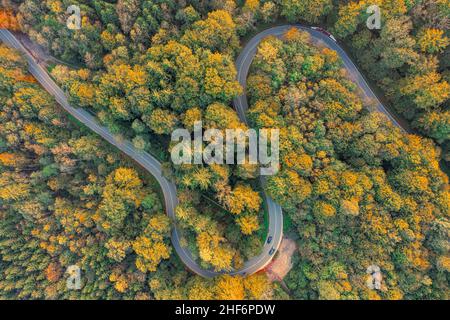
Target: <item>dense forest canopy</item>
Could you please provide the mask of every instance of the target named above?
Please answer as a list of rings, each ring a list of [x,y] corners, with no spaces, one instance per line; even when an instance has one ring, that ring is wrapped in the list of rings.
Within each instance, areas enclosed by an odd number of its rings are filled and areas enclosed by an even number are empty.
[[[281,204],[294,223],[294,236],[298,239],[299,253],[294,269],[289,273],[286,282],[296,298],[354,299],[361,298],[445,298],[447,282],[445,267],[445,248],[437,249],[436,244],[445,242],[446,235],[434,232],[449,222],[446,218],[449,208],[448,177],[438,169],[438,151],[431,141],[402,133],[388,121],[383,114],[366,110],[356,92],[355,86],[342,71],[340,59],[333,50],[313,46],[307,33],[291,29],[281,39],[267,38],[260,45],[249,76],[250,108],[249,114],[255,126],[281,128],[280,146],[281,172],[269,179],[267,189],[274,199]],[[378,294],[367,288],[364,279],[366,267],[374,263],[386,271],[385,289]]]
[[[210,299],[214,298],[231,299],[258,298],[271,295],[272,289],[264,275],[259,274],[245,278],[224,276],[213,280],[206,280],[188,273],[176,257],[169,240],[171,224],[162,207],[157,184],[152,179],[101,139],[67,118],[52,99],[26,71],[27,65],[17,52],[0,45],[0,87],[1,91],[0,164],[0,272],[0,298],[47,299]],[[67,269],[74,264],[82,270],[82,287],[80,291],[66,289]]]
[[[280,128],[280,171],[266,182],[265,190],[282,206],[286,219],[293,222],[284,232],[297,243],[293,267],[284,280],[285,288],[269,282],[264,272],[245,277],[220,276],[214,279],[203,279],[185,270],[170,242],[172,223],[164,212],[158,185],[134,163],[64,113],[27,71],[26,61],[17,52],[0,45],[0,298],[190,299],[245,299],[266,298],[321,299],[449,299],[449,199],[448,176],[439,168],[449,157],[450,115],[449,30],[450,4],[448,0],[377,0],[373,1],[291,0],[202,1],[198,0],[2,0],[0,8],[1,28],[21,30],[51,55],[49,72],[67,94],[72,105],[89,110],[116,135],[131,140],[136,148],[149,152],[164,161],[164,174],[177,185],[180,204],[176,209],[177,223],[182,231],[182,241],[203,268],[220,271],[238,268],[261,251],[267,229],[257,165],[175,165],[169,161],[171,132],[178,127],[193,130],[194,121],[202,120],[206,128]],[[249,125],[241,122],[231,102],[244,91],[236,80],[235,58],[251,35],[271,24],[287,22],[324,26],[343,42],[384,100],[410,123],[416,134],[403,133],[361,99],[357,86],[346,73],[337,52],[312,43],[308,34],[292,29],[280,38],[269,37],[260,43],[248,77]],[[366,268],[374,263],[383,269],[383,290],[370,290],[366,285]],[[78,264],[84,276],[81,291],[66,290],[67,267]],[[370,31],[366,26],[367,8],[374,3],[381,8],[382,29]],[[71,30],[66,27],[68,5],[78,5],[81,10],[81,30]]]

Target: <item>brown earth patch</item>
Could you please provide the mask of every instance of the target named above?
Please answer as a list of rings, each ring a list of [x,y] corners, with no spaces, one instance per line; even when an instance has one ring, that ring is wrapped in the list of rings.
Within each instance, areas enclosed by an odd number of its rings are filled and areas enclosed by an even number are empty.
[[[291,257],[296,250],[297,246],[294,240],[284,237],[282,241],[278,250],[277,256],[272,262],[266,269],[267,275],[270,281],[281,281],[287,274],[291,269],[293,265]]]

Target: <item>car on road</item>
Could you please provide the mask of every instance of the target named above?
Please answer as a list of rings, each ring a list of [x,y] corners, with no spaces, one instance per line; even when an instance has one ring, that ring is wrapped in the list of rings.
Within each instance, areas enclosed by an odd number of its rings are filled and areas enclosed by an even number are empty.
[[[271,255],[275,252],[275,248],[272,247],[269,252],[268,254]]]
[[[329,32],[326,30],[320,27],[311,27],[311,29],[316,30],[322,33],[323,33],[329,37],[334,41],[337,42],[336,38]]]
[[[267,243],[270,244],[273,238],[271,237],[273,236],[269,236],[267,240]]]

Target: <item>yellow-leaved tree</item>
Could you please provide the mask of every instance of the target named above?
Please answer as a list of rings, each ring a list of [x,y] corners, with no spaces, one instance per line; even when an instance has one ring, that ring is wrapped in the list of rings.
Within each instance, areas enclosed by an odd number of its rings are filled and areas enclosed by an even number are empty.
[[[155,271],[158,265],[162,259],[168,259],[170,256],[171,248],[168,242],[168,238],[170,234],[171,225],[170,224],[170,219],[164,214],[157,214],[151,218],[148,225],[144,231],[143,235],[139,236],[133,243],[133,248],[137,255],[136,262],[136,267],[142,272],[150,271],[151,272]]]
[[[242,300],[245,296],[245,292],[243,283],[242,278],[238,276],[234,277],[229,275],[222,275],[218,280],[216,284],[217,295],[217,299],[224,300]]]

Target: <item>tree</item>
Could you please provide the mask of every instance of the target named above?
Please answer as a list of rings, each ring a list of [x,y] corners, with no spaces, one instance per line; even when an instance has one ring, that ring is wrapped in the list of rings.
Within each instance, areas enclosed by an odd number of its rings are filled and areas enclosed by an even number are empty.
[[[259,229],[260,228],[258,218],[256,215],[244,215],[238,217],[237,222],[240,227],[243,234],[248,235],[253,233]]]
[[[280,128],[280,171],[274,176],[268,178],[265,188],[273,199],[282,206],[284,214],[290,217],[293,225],[289,230],[299,236],[298,243],[302,249],[285,281],[296,299],[391,299],[439,296],[440,288],[431,294],[430,286],[432,282],[443,284],[439,275],[430,270],[445,270],[446,261],[438,250],[434,261],[424,239],[431,222],[441,215],[440,210],[447,210],[439,186],[444,187],[448,180],[438,168],[439,151],[430,141],[417,136],[404,134],[394,127],[379,112],[368,112],[363,109],[363,103],[356,93],[357,88],[341,73],[339,57],[315,46],[295,32],[290,31],[278,40],[265,40],[257,50],[265,49],[266,55],[257,54],[250,69],[249,82],[251,126],[262,127],[269,124]],[[394,51],[399,50],[407,56],[415,52],[407,18],[396,22],[387,22],[384,38],[377,45],[375,63],[387,45]],[[376,263],[383,271],[383,290],[374,295],[369,292],[365,284],[365,268]],[[408,70],[410,63],[408,59],[395,61],[386,56],[381,59],[385,73],[378,76],[384,77],[389,74],[387,70]],[[281,82],[271,82],[273,61],[281,61],[286,73]],[[422,95],[420,89],[411,85],[408,92],[411,100]],[[404,30],[400,37],[388,43],[385,39],[393,39],[394,30]],[[426,83],[426,76],[417,70],[414,76]],[[416,280],[430,277],[430,281],[418,287]],[[436,73],[432,60],[424,68]],[[428,109],[436,110],[439,106],[429,104]],[[440,82],[442,78],[435,77],[433,82]],[[440,242],[429,239],[435,244]]]
[[[11,9],[0,9],[0,28],[4,29],[8,29],[12,31],[19,31],[20,29],[19,24],[16,17]]]
[[[205,280],[200,277],[193,277],[189,282],[187,287],[188,292],[187,296],[189,300],[210,300],[214,299],[214,284],[210,282],[212,281]]]
[[[239,214],[246,210],[250,212],[258,212],[262,201],[258,193],[252,190],[252,189],[249,185],[239,184],[233,190],[229,196],[225,201],[227,208],[234,214]],[[252,220],[252,225],[254,222]]]
[[[160,134],[170,134],[175,128],[178,122],[177,116],[169,111],[162,109],[155,109],[150,116],[142,118],[143,120],[155,133]]]
[[[103,191],[101,204],[98,211],[102,218],[102,227],[113,233],[118,232],[123,226],[126,217],[130,214],[129,210],[139,207],[143,196],[142,189],[142,183],[137,174],[133,169],[125,168],[118,168],[108,176],[106,180],[107,184]]]
[[[434,54],[442,52],[449,44],[449,39],[444,35],[444,31],[437,29],[428,28],[423,30],[419,33],[418,45],[421,51],[427,53]]]
[[[286,17],[288,21],[293,22],[303,19],[311,23],[318,22],[321,17],[326,15],[330,12],[333,7],[332,1],[328,0],[313,1],[311,0],[304,1],[296,0],[282,0],[281,3],[281,14]]]
[[[244,299],[245,294],[244,287],[242,280],[242,278],[238,276],[234,277],[227,275],[219,277],[216,286],[217,294],[217,298],[223,300],[240,300]]]
[[[260,14],[262,18],[262,20],[266,23],[274,22],[277,16],[277,8],[274,2],[270,1],[267,1],[263,3],[261,9],[260,8],[261,13]]]
[[[360,23],[361,17],[361,13],[363,9],[362,2],[355,2],[353,1],[339,7],[338,18],[332,32],[339,37],[344,38],[354,33],[357,29],[358,24]]]
[[[444,80],[442,80],[440,75],[434,71],[428,74],[413,76],[403,80],[400,85],[400,93],[413,101],[417,108],[426,110],[439,105],[449,98],[450,94],[450,85]]]
[[[116,7],[117,15],[120,21],[121,27],[125,34],[129,33],[136,19],[140,15],[140,11],[141,1],[139,0],[119,0]]]
[[[127,241],[122,241],[111,238],[105,245],[105,246],[108,250],[108,252],[107,256],[112,259],[118,262],[121,262],[126,256],[127,252],[130,247],[130,243]]]
[[[436,111],[432,111],[425,114],[420,117],[416,122],[416,126],[425,132],[430,136],[438,141],[438,143],[441,143],[448,139],[450,132],[450,111],[440,112]]]
[[[182,38],[182,42],[193,48],[207,48],[212,51],[227,52],[233,52],[238,46],[238,39],[236,33],[236,26],[229,12],[222,10],[215,10],[217,11],[210,12],[205,20],[196,21],[192,26],[192,28],[186,31]]]
[[[300,177],[295,171],[287,170],[283,170],[276,175],[272,177],[268,180],[267,189],[272,197],[285,208],[292,208],[297,205],[301,204],[310,195],[312,190],[311,185],[308,181]]]
[[[137,246],[140,256],[133,250],[132,245],[150,239],[156,246],[150,245],[150,250],[158,247],[157,253],[162,260],[171,253],[168,239],[171,224],[166,216],[158,213],[162,207],[153,191],[135,171],[129,168],[124,159],[100,139],[66,118],[55,106],[56,102],[40,88],[23,76],[28,76],[17,52],[3,50],[0,45],[0,51],[13,55],[9,63],[1,64],[0,76],[12,90],[2,92],[8,103],[2,104],[0,117],[3,124],[0,128],[0,201],[2,205],[0,216],[0,297],[10,299],[109,299],[118,298],[131,299],[143,297],[148,290],[146,275],[136,268],[136,260],[140,260],[146,269],[159,265],[158,256],[149,254],[144,245]],[[66,282],[64,272],[71,265],[79,266],[83,275],[89,274],[93,277],[82,277],[82,290],[65,290]],[[84,81],[88,79],[88,72],[79,69],[73,77]],[[11,72],[20,76],[15,79],[3,76]],[[165,222],[161,224],[153,222],[161,216]],[[61,68],[59,76],[67,76]]]
[[[213,128],[225,130],[226,129],[245,129],[245,125],[241,122],[236,112],[231,108],[223,104],[219,103],[213,103],[207,107],[204,116],[204,120],[206,128]]]
[[[204,261],[211,264],[215,270],[219,271],[226,270],[231,270],[232,266],[232,260],[234,255],[234,251],[230,247],[226,245],[226,241],[223,237],[218,234],[218,230],[213,229],[211,230],[200,232],[197,236],[197,243],[199,251],[200,258]]]
[[[212,101],[216,100],[226,102],[230,101],[241,93],[242,90],[238,82],[234,80],[236,77],[236,72],[232,62],[228,56],[217,53],[210,53],[206,52],[206,57],[202,62],[205,68],[205,73],[204,86],[205,92]],[[232,79],[234,81],[228,81]]]
[[[249,299],[261,299],[265,295],[267,295],[270,291],[270,284],[268,280],[266,275],[262,273],[257,273],[246,277],[243,279],[244,287],[247,294],[246,294]]]
[[[153,216],[150,220],[149,224],[144,231],[144,234],[136,239],[133,243],[133,250],[137,253],[136,266],[140,271],[144,273],[148,271],[154,272],[162,259],[167,259],[170,257],[171,249],[168,245],[166,240],[170,233],[171,227],[169,218],[163,214]]]

